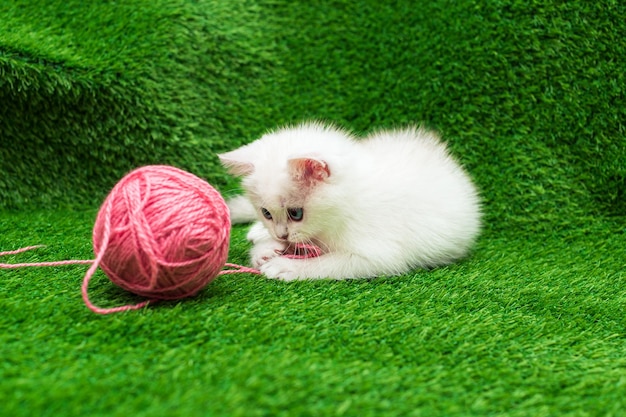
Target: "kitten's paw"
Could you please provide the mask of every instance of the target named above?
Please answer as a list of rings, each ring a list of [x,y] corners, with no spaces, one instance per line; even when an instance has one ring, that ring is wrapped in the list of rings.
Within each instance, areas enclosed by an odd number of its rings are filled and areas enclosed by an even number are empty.
[[[280,253],[285,250],[285,245],[278,242],[265,242],[265,243],[256,245],[252,248],[251,253],[251,262],[253,267],[258,269],[272,259],[279,256]]]
[[[269,241],[273,240],[269,232],[261,222],[255,222],[250,228],[247,235],[247,240],[254,244],[258,244]]]
[[[305,279],[306,277],[298,271],[297,264],[302,261],[290,259],[282,257],[274,257],[263,264],[259,269],[267,278],[278,279],[284,281],[291,281],[299,279]]]

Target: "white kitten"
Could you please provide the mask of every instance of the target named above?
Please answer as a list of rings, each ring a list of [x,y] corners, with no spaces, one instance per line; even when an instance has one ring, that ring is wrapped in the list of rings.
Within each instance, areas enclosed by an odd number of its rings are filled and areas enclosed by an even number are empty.
[[[414,127],[398,130],[377,132],[360,140],[335,127],[313,122],[276,130],[239,149],[220,155],[221,162],[235,175],[242,177],[247,196],[233,199],[229,203],[234,221],[251,220],[253,212],[260,221],[253,225],[248,235],[253,244],[251,254],[252,264],[268,277],[286,280],[313,278],[355,278],[406,273],[416,267],[429,268],[450,263],[466,255],[480,230],[480,210],[477,190],[463,169],[450,155],[435,133]],[[322,249],[323,255],[306,259],[292,259],[279,254],[297,243],[313,244]]]

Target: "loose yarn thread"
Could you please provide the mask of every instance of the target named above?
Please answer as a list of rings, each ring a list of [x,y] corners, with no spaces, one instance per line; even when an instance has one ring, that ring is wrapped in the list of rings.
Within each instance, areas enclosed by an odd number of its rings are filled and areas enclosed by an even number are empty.
[[[31,263],[16,263],[14,264],[0,263],[0,268],[7,269],[17,269],[25,267],[50,267],[70,265],[83,264],[92,264],[94,260],[66,260],[64,261],[41,262]],[[0,257],[4,256],[20,254],[21,253],[32,250],[45,247],[44,245],[34,245],[32,246],[24,247],[16,250],[0,252]]]
[[[87,307],[94,312],[100,314],[107,314],[140,309],[145,307],[149,304],[151,304],[161,301],[157,298],[148,300],[132,305],[127,305],[118,307],[106,308],[97,307],[91,302],[88,296],[88,285],[93,273],[89,276],[85,276],[81,290],[82,297]],[[0,263],[0,269],[18,269],[26,267],[53,267],[73,265],[94,265],[96,260],[65,260],[63,261],[37,262],[29,263],[16,263],[12,264],[6,263]],[[221,270],[217,275],[223,275],[241,273],[248,273],[258,275],[262,274],[259,270],[232,263],[225,263],[223,267],[232,268]],[[32,250],[45,247],[45,245],[34,245],[10,251],[4,251],[0,252],[0,257],[18,254]]]

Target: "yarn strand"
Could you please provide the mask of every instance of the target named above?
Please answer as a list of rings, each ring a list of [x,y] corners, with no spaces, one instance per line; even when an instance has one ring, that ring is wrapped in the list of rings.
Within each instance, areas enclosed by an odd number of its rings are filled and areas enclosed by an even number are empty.
[[[226,269],[219,272],[218,275],[224,275],[240,273],[246,273],[258,275],[261,275],[261,272],[257,269],[252,268],[239,265],[230,263],[226,263],[224,267],[232,268],[234,269]]]
[[[104,227],[101,245],[95,260],[72,260],[45,262],[25,263],[18,263],[14,264],[0,263],[0,269],[16,269],[26,267],[49,267],[73,265],[91,265],[85,274],[81,288],[81,292],[83,300],[88,308],[94,313],[103,315],[141,309],[160,300],[156,299],[151,299],[135,304],[109,308],[103,308],[95,305],[90,301],[88,293],[88,287],[92,277],[98,268],[108,246],[110,235],[110,215],[110,207],[106,207]],[[225,263],[223,267],[230,268],[219,271],[218,275],[226,275],[242,273],[261,275],[261,272],[257,269],[244,266],[232,263]],[[19,254],[40,248],[45,247],[45,245],[33,245],[10,251],[4,251],[0,252],[0,257]],[[319,256],[318,249],[308,245],[304,246],[298,249],[304,249],[312,252],[315,256]],[[294,259],[303,259],[307,257],[306,255],[285,255]]]
[[[105,212],[104,214],[105,218],[103,228],[102,241],[98,251],[96,257],[91,266],[86,273],[81,288],[82,298],[88,308],[95,313],[100,314],[108,314],[133,310],[138,310],[157,300],[148,300],[136,304],[110,308],[102,308],[95,305],[90,301],[88,294],[88,287],[91,279],[99,266],[108,246],[111,233],[111,204],[108,202],[104,208]]]
[[[90,301],[88,294],[88,289],[89,283],[96,271],[103,256],[107,245],[103,245],[101,250],[95,260],[71,260],[47,262],[25,263],[7,264],[9,263],[0,263],[0,269],[15,269],[27,267],[49,267],[73,265],[91,265],[87,271],[81,287],[82,298],[86,305],[92,312],[103,315],[114,313],[141,309],[150,304],[154,304],[160,300],[154,299],[148,300],[135,304],[109,308],[102,308],[95,305]],[[246,273],[260,275],[260,270],[231,263],[226,263],[225,267],[233,269],[227,269],[220,271],[218,275],[226,275],[240,273]],[[4,251],[0,252],[0,257],[19,254],[32,250],[44,247],[46,245],[34,245],[10,251]],[[108,237],[103,236],[103,240]]]
[[[71,265],[84,264],[91,264],[94,262],[91,260],[65,260],[63,261],[42,262],[30,263],[18,263],[12,264],[4,263],[0,263],[0,268],[5,269],[17,269],[27,267],[50,267]],[[45,245],[35,245],[31,246],[25,247],[16,250],[8,251],[4,251],[0,252],[0,257],[5,256],[14,255],[26,252],[32,250],[40,248],[45,247]]]

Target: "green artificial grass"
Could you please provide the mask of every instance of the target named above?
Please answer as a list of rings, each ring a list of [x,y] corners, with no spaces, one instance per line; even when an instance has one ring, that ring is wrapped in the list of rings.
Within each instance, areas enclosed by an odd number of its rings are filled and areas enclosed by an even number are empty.
[[[125,172],[144,163],[168,163],[203,176],[228,196],[239,188],[219,165],[214,154],[251,140],[279,124],[310,118],[330,120],[358,132],[409,123],[423,123],[442,131],[456,155],[469,170],[484,195],[485,229],[471,257],[446,268],[367,280],[281,283],[245,274],[219,277],[196,297],[111,316],[96,316],[85,307],[79,293],[85,266],[0,270],[0,416],[149,416],[441,415],[574,416],[620,415],[626,407],[626,256],[626,104],[625,95],[626,7],[620,2],[416,1],[237,1],[179,0],[100,2],[40,0],[3,2],[0,11],[0,251],[41,243],[46,248],[0,259],[0,263],[92,258],[91,230],[100,201]],[[93,301],[100,306],[116,306],[140,299],[113,286],[100,271],[89,288]],[[229,261],[247,263],[245,227],[234,228]]]
[[[457,265],[398,277],[370,280],[281,283],[248,275],[221,276],[193,299],[156,305],[140,311],[104,317],[95,316],[82,303],[79,290],[85,266],[3,272],[0,301],[3,310],[0,391],[3,396],[3,415],[331,415],[618,415],[625,405],[623,393],[626,364],[623,258],[612,256],[623,248],[623,235],[595,225],[575,233],[544,235],[539,243],[530,246],[528,236],[502,238],[492,234],[482,240],[472,258]],[[32,253],[7,257],[6,261],[77,258],[88,259],[92,256],[89,243],[91,212],[46,212],[4,214],[0,242],[5,247],[22,240],[49,243],[48,247]],[[100,274],[91,287],[92,300],[101,305],[118,305],[138,300],[113,286]],[[234,229],[232,261],[245,262],[243,227]]]
[[[256,6],[237,1],[157,1],[153,2],[127,1],[120,3],[46,0],[4,2],[0,4],[0,128],[3,144],[0,150],[0,207],[12,208],[74,205],[78,201],[88,205],[97,204],[116,181],[133,166],[153,163],[173,164],[211,178],[216,183],[225,182],[225,175],[218,171],[213,149],[226,149],[225,143],[242,139],[264,114],[249,104],[251,93],[263,89],[261,73],[272,66],[258,33],[266,28]]]

